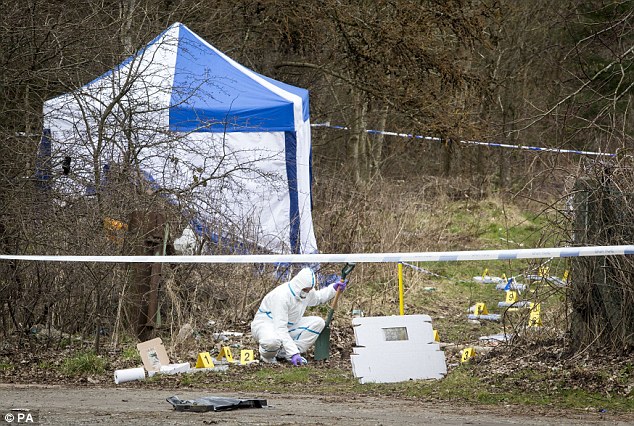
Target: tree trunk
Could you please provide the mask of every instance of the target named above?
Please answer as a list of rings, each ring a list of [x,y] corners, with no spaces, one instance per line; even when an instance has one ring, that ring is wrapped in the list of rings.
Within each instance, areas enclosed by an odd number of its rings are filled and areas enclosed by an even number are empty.
[[[453,141],[449,138],[443,138],[442,147],[442,162],[443,166],[442,171],[443,176],[447,177],[451,176],[451,170],[452,158],[454,150]]]
[[[378,130],[381,132],[371,137],[367,138],[369,143],[369,147],[368,151],[370,155],[369,174],[369,179],[380,178],[381,173],[380,166],[381,168],[382,153],[385,137],[384,133],[387,120],[388,110],[388,106],[386,104],[381,108],[378,125]]]
[[[368,163],[366,145],[366,140],[367,136],[366,132],[367,126],[366,120],[367,106],[367,102],[363,101],[361,93],[357,90],[353,90],[354,109],[354,117],[350,126],[351,132],[349,140],[348,155],[352,169],[354,183],[358,185],[367,181],[368,169]]]
[[[634,263],[626,256],[572,258],[572,287],[570,293],[571,309],[571,334],[575,347],[582,348],[591,345],[610,350],[620,351],[634,346],[634,298],[632,294],[634,286]],[[599,245],[616,245],[629,243],[634,233],[631,227],[633,218],[622,217],[624,212],[631,213],[625,207],[623,194],[616,191],[609,178],[604,176],[601,181],[587,178],[578,180],[575,185],[574,198],[574,242],[576,246]]]
[[[137,318],[136,327],[136,333],[138,338],[143,341],[152,339],[156,325],[159,300],[162,263],[136,263],[133,268],[134,272],[135,292],[135,303],[134,308],[138,313],[132,316]],[[136,211],[132,214],[129,221],[129,231],[135,242],[133,249],[136,255],[151,256],[158,254],[162,254],[164,237],[165,219],[161,213],[153,212],[148,213]]]

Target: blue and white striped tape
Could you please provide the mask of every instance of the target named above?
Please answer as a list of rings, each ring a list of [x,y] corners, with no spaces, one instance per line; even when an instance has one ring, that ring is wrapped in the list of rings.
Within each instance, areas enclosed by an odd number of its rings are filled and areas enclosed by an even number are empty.
[[[428,270],[406,262],[401,262],[402,264],[419,272],[420,272],[437,277],[441,278],[445,278],[444,277]]]
[[[189,256],[75,256],[53,255],[0,255],[0,260],[46,261],[60,262],[130,263],[272,263],[342,263],[346,262],[365,263],[431,262],[454,261],[472,261],[495,260],[528,259],[620,255],[634,255],[634,245],[620,245],[618,246],[598,246],[554,248],[524,249],[432,252],[386,253],[319,254],[246,255],[211,255]]]
[[[566,149],[541,147],[521,145],[517,145],[478,141],[464,140],[460,140],[457,142],[464,144],[479,145],[484,146],[506,148],[545,152],[564,153],[576,154],[594,156],[600,156],[613,157],[617,154],[611,153],[607,153],[587,151]],[[370,134],[380,134],[388,136],[393,136],[426,140],[440,142],[444,140],[438,137],[426,136],[403,133],[367,129],[366,132]],[[328,123],[317,123],[310,125],[313,127],[324,127],[341,130],[349,130],[349,127],[332,125]]]

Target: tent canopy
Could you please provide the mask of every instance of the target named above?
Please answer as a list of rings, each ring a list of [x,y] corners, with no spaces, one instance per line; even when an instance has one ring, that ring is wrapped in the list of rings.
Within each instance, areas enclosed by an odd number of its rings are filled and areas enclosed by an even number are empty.
[[[308,91],[273,80],[243,68],[209,45],[203,42],[193,33],[184,27],[179,35],[179,47],[189,49],[187,54],[177,54],[172,92],[170,114],[170,131],[191,131],[199,128],[203,131],[293,131],[295,127],[294,103],[283,96],[289,93],[302,99],[301,121],[309,120]],[[198,86],[201,76],[209,75],[214,83],[207,87],[199,87],[193,97],[191,88]],[[230,111],[231,121],[225,122]],[[201,125],[204,123],[213,123],[209,127]]]
[[[281,253],[308,253],[317,251],[312,222],[310,176],[311,147],[308,91],[261,75],[239,64],[218,50],[180,23],[175,23],[138,52],[113,69],[80,88],[47,101],[44,106],[44,127],[50,134],[54,156],[71,156],[73,163],[71,177],[88,185],[95,180],[95,157],[102,166],[114,163],[133,165],[152,178],[159,187],[174,194],[193,188],[189,193],[187,211],[194,214],[196,223],[205,223],[215,234],[236,236],[269,251]],[[206,186],[196,184],[202,181],[209,182]]]

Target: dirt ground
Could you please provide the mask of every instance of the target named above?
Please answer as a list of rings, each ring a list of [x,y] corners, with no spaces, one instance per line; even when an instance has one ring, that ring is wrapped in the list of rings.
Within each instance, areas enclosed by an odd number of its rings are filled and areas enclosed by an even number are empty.
[[[361,396],[340,398],[335,395],[311,396],[272,394],[224,394],[213,389],[206,390],[150,389],[127,388],[123,385],[113,388],[56,386],[52,385],[34,385],[0,384],[0,407],[3,411],[0,423],[9,424],[4,416],[13,409],[28,409],[41,424],[68,425],[94,424],[107,425],[157,425],[161,424],[200,425],[208,424],[229,425],[406,425],[414,424],[437,425],[494,425],[517,424],[546,425],[634,425],[634,416],[618,416],[608,413],[568,411],[515,407],[479,407],[460,405],[423,403],[398,399]],[[231,411],[198,413],[176,411],[165,399],[175,395],[184,400],[193,400],[207,396],[223,396],[241,399],[266,399],[268,408],[244,408]],[[12,424],[18,424],[15,416]]]

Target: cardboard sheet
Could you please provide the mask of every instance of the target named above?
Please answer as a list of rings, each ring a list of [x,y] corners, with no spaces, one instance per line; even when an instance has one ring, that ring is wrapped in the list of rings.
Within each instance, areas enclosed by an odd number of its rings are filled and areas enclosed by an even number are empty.
[[[151,340],[143,342],[137,344],[137,348],[142,359],[144,367],[148,372],[153,371],[159,372],[161,370],[161,366],[166,366],[170,364],[170,361],[163,343],[159,337]]]

